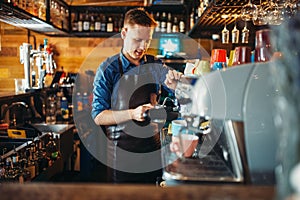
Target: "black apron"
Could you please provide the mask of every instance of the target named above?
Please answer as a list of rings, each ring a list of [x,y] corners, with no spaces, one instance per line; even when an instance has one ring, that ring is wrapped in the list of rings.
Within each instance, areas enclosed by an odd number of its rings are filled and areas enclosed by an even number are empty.
[[[156,125],[151,123],[149,119],[144,120],[146,121],[140,122],[132,120],[125,123],[107,127],[107,132],[108,136],[111,140],[108,143],[108,163],[113,167],[108,170],[109,181],[117,183],[155,183],[157,179],[162,176],[162,172],[161,168],[151,171],[144,172],[140,171],[138,172],[134,171],[135,167],[145,165],[150,162],[161,166],[161,156],[154,156],[149,159],[149,157],[143,157],[143,153],[147,153],[155,151],[160,152],[161,143],[160,142],[159,131]],[[117,88],[117,95],[112,95],[116,98],[111,101],[116,101],[111,109],[116,110],[123,110],[132,109],[144,104],[150,103],[150,93],[157,93],[157,89],[158,85],[152,80],[154,80],[150,71],[147,72],[147,65],[143,68],[140,66],[135,70],[140,71],[129,74],[124,74],[120,58],[118,58],[119,62],[119,69],[121,76]],[[137,153],[141,156],[134,157],[136,156],[131,157],[124,154],[123,150],[131,155],[131,153]],[[121,169],[132,169],[133,171],[125,172]]]

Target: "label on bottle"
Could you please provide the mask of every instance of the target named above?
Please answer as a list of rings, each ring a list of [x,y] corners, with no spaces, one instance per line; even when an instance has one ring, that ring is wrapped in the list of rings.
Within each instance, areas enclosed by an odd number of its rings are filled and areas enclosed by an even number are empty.
[[[90,22],[88,21],[84,21],[83,24],[83,30],[85,31],[89,31],[90,29]]]
[[[101,29],[101,22],[97,21],[95,23],[95,31],[100,31]]]
[[[66,98],[67,97],[62,97],[61,104],[61,106],[62,118],[66,120],[67,119],[69,119],[69,113],[68,106],[68,102]]]

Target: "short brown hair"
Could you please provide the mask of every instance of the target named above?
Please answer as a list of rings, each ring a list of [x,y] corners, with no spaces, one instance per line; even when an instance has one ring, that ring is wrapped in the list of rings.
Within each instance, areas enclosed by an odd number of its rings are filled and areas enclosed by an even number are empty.
[[[134,8],[126,12],[124,20],[124,26],[128,24],[129,25],[134,25],[136,24],[148,27],[155,27],[157,26],[157,22],[155,20],[148,12],[143,9],[145,8]]]

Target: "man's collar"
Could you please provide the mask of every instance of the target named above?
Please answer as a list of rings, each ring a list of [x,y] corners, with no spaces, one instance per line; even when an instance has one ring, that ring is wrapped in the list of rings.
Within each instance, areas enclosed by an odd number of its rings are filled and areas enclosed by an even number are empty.
[[[121,61],[124,69],[126,69],[131,65],[133,64],[131,63],[130,62],[125,56],[121,50],[120,55]],[[145,54],[141,60],[140,66],[141,65],[147,63],[147,57]]]

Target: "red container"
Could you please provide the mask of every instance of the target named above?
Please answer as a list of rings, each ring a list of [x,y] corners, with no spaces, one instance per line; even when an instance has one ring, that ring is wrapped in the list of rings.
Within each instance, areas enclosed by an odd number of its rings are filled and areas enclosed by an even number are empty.
[[[224,49],[212,49],[211,56],[211,66],[216,62],[221,62],[226,63],[227,51]]]
[[[265,62],[270,60],[273,54],[272,48],[271,41],[270,37],[271,31],[270,29],[265,29],[257,31],[256,30],[255,45],[255,62]]]
[[[250,63],[251,61],[251,48],[247,46],[240,46],[235,48],[235,53],[234,57],[233,66],[238,65],[244,64],[246,63]]]

